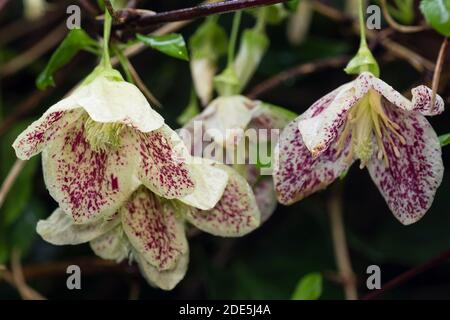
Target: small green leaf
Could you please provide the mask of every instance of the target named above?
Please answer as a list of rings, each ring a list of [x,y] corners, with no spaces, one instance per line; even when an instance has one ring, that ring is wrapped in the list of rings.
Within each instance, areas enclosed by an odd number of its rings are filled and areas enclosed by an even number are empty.
[[[140,34],[136,35],[137,39],[146,45],[167,55],[175,58],[187,61],[189,60],[186,44],[182,35],[174,33],[165,35],[157,36],[148,36]]]
[[[445,36],[450,37],[450,0],[422,0],[420,4],[420,9],[429,24],[437,31]]]
[[[439,136],[440,145],[443,147],[448,145],[449,143],[450,145],[450,133],[449,133],[447,134],[446,134]]]
[[[99,44],[93,39],[82,29],[72,29],[67,35],[60,45],[52,55],[47,65],[38,77],[36,81],[36,86],[41,90],[46,89],[47,87],[55,85],[53,74],[59,69],[68,63],[80,50],[84,50],[98,54]]]
[[[322,290],[322,277],[320,273],[311,273],[304,276],[299,282],[292,296],[291,300],[317,300],[321,296]]]

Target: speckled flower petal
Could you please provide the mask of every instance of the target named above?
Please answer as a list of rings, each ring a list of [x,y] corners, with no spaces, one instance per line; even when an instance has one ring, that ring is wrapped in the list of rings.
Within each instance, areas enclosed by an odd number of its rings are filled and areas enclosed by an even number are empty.
[[[115,81],[103,76],[99,76],[90,83],[79,88],[71,95],[76,104],[84,109],[94,121],[103,123],[116,122],[127,124],[143,132],[149,132],[159,128],[164,124],[164,119],[154,110],[153,110],[140,90],[133,84],[123,81]]]
[[[261,214],[261,223],[265,222],[273,213],[277,206],[277,199],[274,186],[273,180],[269,177],[261,177],[259,180],[252,188],[255,196],[256,202]]]
[[[142,274],[147,281],[153,286],[157,287],[164,290],[172,290],[184,277],[186,273],[188,267],[189,261],[189,252],[187,251],[182,255],[181,255],[176,264],[172,269],[162,271],[157,269],[146,261],[142,256],[137,253],[135,258],[138,263],[140,269]]]
[[[115,213],[123,203],[138,186],[139,182],[133,173],[136,167],[135,159],[131,155],[134,149],[134,141],[131,128],[125,128],[121,134],[121,145],[118,150],[98,151],[93,151],[85,136],[84,124],[80,121],[67,128],[64,135],[58,137],[43,151],[42,158],[45,183],[51,195],[65,212],[71,215],[76,223],[84,223],[95,220],[103,216],[109,216]]]
[[[356,80],[357,90],[361,92],[367,92],[371,87],[380,94],[394,106],[407,111],[417,111],[427,116],[436,115],[442,113],[444,110],[444,103],[442,99],[439,95],[436,95],[434,106],[431,106],[432,90],[424,85],[419,86],[411,90],[412,95],[412,99],[411,101],[382,80],[377,78],[369,73],[362,73]]]
[[[431,106],[431,90],[424,86],[420,86],[412,90],[413,97],[411,101],[406,98],[382,80],[377,78],[370,73],[366,72],[358,76],[355,80],[344,85],[329,94],[332,100],[325,99],[321,113],[317,115],[308,110],[309,113],[304,116],[298,125],[305,144],[315,157],[326,150],[335,139],[342,126],[346,121],[348,112],[371,89],[376,91],[394,106],[407,111],[417,111],[425,115],[434,115],[442,112],[444,108],[444,104],[442,98],[436,94],[435,106]]]
[[[444,169],[441,154],[441,149],[438,138],[428,121],[421,115],[417,113],[408,113],[391,107],[384,108],[390,119],[399,125],[401,134],[405,137],[407,143],[403,146],[395,135],[390,135],[399,151],[399,157],[396,156],[392,146],[385,135],[383,141],[389,161],[389,167],[386,168],[384,160],[378,160],[375,155],[368,164],[368,169],[373,180],[379,189],[396,218],[403,224],[407,225],[418,221],[430,207],[433,201],[436,191],[442,180]]]
[[[312,154],[315,157],[326,151],[330,145],[336,138],[343,126],[347,118],[348,111],[361,99],[366,92],[359,92],[355,91],[354,82],[350,82],[333,91],[315,103],[299,118],[298,125],[304,144]]]
[[[435,97],[435,102],[433,106],[431,106],[432,94],[432,90],[424,85],[411,89],[412,97],[412,110],[417,111],[426,116],[431,116],[441,114],[444,110],[444,102],[442,98],[437,93]]]
[[[231,237],[235,237],[242,236],[256,229],[260,224],[260,213],[256,203],[255,197],[251,188],[243,177],[230,167],[223,165],[219,165],[223,170],[227,171],[229,176],[227,186],[222,197],[215,207],[211,210],[205,211],[192,209],[191,211],[186,212],[186,216],[187,220],[201,230],[218,236]]]
[[[62,100],[48,109],[40,118],[34,122],[16,138],[13,144],[17,157],[23,160],[26,160],[41,152],[43,148],[57,137],[63,134],[68,125],[78,120],[83,112],[74,103],[73,99],[69,97]]]
[[[75,224],[72,218],[61,209],[57,208],[48,219],[38,221],[36,229],[37,233],[46,241],[55,245],[74,245],[84,243],[96,238],[114,228],[121,221],[117,217],[113,217],[107,220],[100,220],[92,223],[88,223],[80,225]]]
[[[276,148],[274,157],[275,161],[273,177],[279,202],[286,205],[292,204],[317,191],[325,188],[344,172],[351,165],[351,161],[347,160],[349,142],[343,149],[342,154],[337,154],[333,147],[329,148],[319,156],[314,158],[303,142],[302,137],[298,128],[299,118],[292,122],[285,128],[280,137],[279,142]]]
[[[190,160],[190,156],[186,147],[175,131],[171,130],[168,126],[164,125],[163,127],[150,133],[139,133],[136,147],[139,154],[139,166],[138,177],[145,186],[160,196],[171,199],[183,197],[193,192],[195,187],[195,179],[192,175],[186,162]]]
[[[193,121],[198,121],[202,120],[206,136],[211,138],[217,143],[221,145],[229,144],[230,145],[234,145],[238,144],[242,137],[241,133],[247,126],[250,122],[253,114],[257,109],[259,102],[251,100],[243,96],[226,96],[214,99],[200,116],[193,119]]]
[[[217,164],[210,160],[199,158],[193,158],[189,166],[191,168],[191,172],[195,178],[195,191],[179,200],[186,204],[202,210],[208,210],[213,208],[221,198],[228,181],[228,173],[220,168]]]
[[[125,234],[121,225],[119,225],[114,228],[94,239],[90,241],[90,246],[96,255],[103,259],[116,261],[117,263],[121,262],[129,257],[131,246],[127,239]]]
[[[159,270],[168,270],[174,268],[181,255],[187,252],[188,248],[188,244],[185,236],[184,221],[177,216],[172,206],[167,202],[164,203],[148,190],[141,188],[133,194],[130,200],[120,211],[124,230],[134,248],[144,257],[146,261]]]

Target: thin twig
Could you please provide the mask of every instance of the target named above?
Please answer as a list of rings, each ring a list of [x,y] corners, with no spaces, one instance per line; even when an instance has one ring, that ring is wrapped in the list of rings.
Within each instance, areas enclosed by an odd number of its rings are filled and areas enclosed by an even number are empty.
[[[377,298],[388,291],[393,289],[422,273],[444,262],[450,258],[450,250],[447,250],[423,264],[417,267],[411,269],[400,275],[383,285],[381,289],[370,293],[361,298],[363,300],[372,300]]]
[[[46,300],[45,297],[32,288],[26,283],[22,268],[20,261],[20,253],[17,249],[13,249],[11,257],[12,274],[15,285],[21,296],[25,300]]]
[[[152,12],[146,13],[145,10],[125,9],[117,11],[117,15],[121,22],[121,24],[114,26],[119,29],[132,27],[144,30],[150,26],[161,23],[190,20],[215,14],[219,14],[234,11],[255,7],[275,4],[284,2],[287,0],[230,0],[214,3],[206,3],[193,7],[169,11],[157,13],[156,14]]]
[[[143,93],[150,102],[160,108],[163,106],[160,102],[153,94],[144,83],[143,81],[134,67],[128,58],[126,58],[127,63],[128,65],[129,71],[134,81],[137,86]]]
[[[388,9],[386,0],[381,0],[381,3],[383,14],[385,18],[388,23],[393,29],[398,31],[402,33],[414,33],[423,31],[428,29],[428,27],[426,26],[408,26],[402,25],[395,21],[390,14]]]
[[[52,48],[63,38],[67,31],[66,24],[62,24],[46,36],[35,45],[27,50],[22,54],[13,59],[5,64],[0,71],[0,76],[4,77],[10,76],[31,64],[47,52]]]
[[[95,17],[100,14],[100,12],[97,7],[92,4],[90,0],[79,0],[79,2],[89,14],[93,17]]]
[[[293,78],[315,72],[319,70],[328,68],[333,67],[339,67],[344,65],[349,61],[349,57],[345,56],[343,57],[335,57],[301,64],[293,67],[281,72],[270,78],[262,82],[250,90],[248,94],[246,94],[250,99],[254,99],[259,96],[271,90],[279,85],[283,82]]]
[[[346,240],[345,231],[343,220],[342,195],[342,185],[338,184],[333,187],[330,201],[329,199],[329,213],[332,235],[336,262],[340,275],[344,289],[346,298],[348,300],[355,300],[358,298],[357,293],[355,276],[351,264]]]
[[[23,168],[25,164],[25,161],[17,159],[8,174],[0,189],[0,208],[1,208],[8,193]]]
[[[438,57],[436,61],[436,65],[433,77],[432,85],[432,89],[431,108],[435,107],[434,106],[436,96],[438,89],[443,66],[445,61],[445,55],[448,45],[448,39],[449,38],[445,37],[441,45],[439,52]]]

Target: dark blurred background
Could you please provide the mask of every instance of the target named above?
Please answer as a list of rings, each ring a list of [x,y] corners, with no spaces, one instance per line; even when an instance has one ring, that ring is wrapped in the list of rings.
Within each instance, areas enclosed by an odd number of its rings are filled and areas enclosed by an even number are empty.
[[[341,285],[336,281],[336,271],[327,212],[330,190],[325,190],[289,207],[280,205],[271,218],[257,230],[244,238],[222,239],[202,233],[190,239],[191,262],[186,277],[171,293],[151,288],[134,268],[126,265],[113,266],[96,264],[97,259],[87,245],[57,247],[44,242],[35,232],[36,222],[50,214],[57,206],[44,187],[39,156],[27,163],[0,210],[0,264],[9,265],[14,247],[21,251],[23,269],[28,284],[49,299],[127,299],[131,297],[174,299],[184,298],[231,299],[289,299],[301,277],[311,272],[321,272],[324,278],[322,299],[340,299],[344,297]],[[65,21],[65,8],[76,1],[50,1],[50,10],[42,17],[32,21],[24,19],[22,1],[10,1],[0,12],[0,181],[4,180],[16,159],[11,143],[19,133],[89,73],[98,60],[92,55],[82,52],[56,75],[56,86],[40,93],[35,86],[35,79],[60,41],[45,39]],[[359,282],[360,295],[366,294],[366,267],[375,263],[381,267],[383,283],[449,249],[450,245],[450,178],[446,172],[432,207],[422,220],[410,226],[403,226],[393,216],[366,171],[353,166],[344,181],[344,215],[352,263]],[[286,39],[286,22],[268,28],[271,46],[246,90],[286,69],[309,61],[355,54],[360,40],[349,21],[337,21],[318,12],[314,12],[310,31],[302,45],[292,46]],[[163,106],[159,111],[173,128],[178,127],[176,120],[188,103],[192,84],[188,63],[165,56],[155,51],[147,50],[130,59],[141,77]],[[308,75],[292,78],[257,98],[302,113],[318,98],[351,79],[340,67],[323,69]],[[381,296],[381,299],[450,299],[450,268],[447,260]],[[381,78],[407,96],[411,87],[424,83],[431,86],[433,71],[424,69],[420,72],[406,61],[393,55],[377,41],[369,41],[381,69]],[[435,62],[443,37],[430,29],[421,33],[405,34],[390,30],[388,37],[431,61]],[[148,8],[158,12],[195,5],[199,1],[154,0],[141,2],[141,8]],[[82,290],[67,290],[65,269],[69,263],[82,266]],[[429,120],[439,135],[450,132],[450,116],[447,112]],[[93,37],[99,35],[100,26],[83,6],[82,27]],[[444,65],[439,92],[448,104],[450,96],[448,60]],[[29,58],[30,62],[14,71],[14,59],[26,59],[35,46],[50,40],[49,48]],[[21,298],[16,290],[0,278],[0,299]],[[202,20],[200,19],[180,31],[187,40]],[[229,31],[233,14],[224,14],[219,21]],[[343,12],[343,1],[320,1]],[[254,25],[254,17],[246,14],[241,27]],[[450,165],[449,152],[443,148],[444,164]],[[417,9],[413,24],[421,22],[423,18]],[[13,72],[4,73],[5,67],[10,68],[13,62]],[[383,19],[383,33],[388,28]],[[55,34],[62,39],[64,32]],[[95,8],[97,1],[89,1]]]

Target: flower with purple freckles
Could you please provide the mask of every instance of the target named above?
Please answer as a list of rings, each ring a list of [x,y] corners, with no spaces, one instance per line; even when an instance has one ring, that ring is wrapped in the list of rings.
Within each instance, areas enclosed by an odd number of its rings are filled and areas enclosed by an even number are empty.
[[[195,179],[184,161],[189,155],[183,143],[176,133],[164,124],[164,119],[150,107],[146,99],[136,86],[123,80],[119,72],[112,70],[97,69],[86,81],[70,95],[49,108],[40,119],[36,121],[20,134],[13,145],[17,155],[21,159],[26,160],[42,151],[42,160],[45,183],[51,195],[59,204],[60,208],[73,217],[74,223],[85,223],[99,219],[103,216],[112,216],[142,183],[158,196],[170,199],[183,197],[194,191]]]
[[[276,144],[271,141],[271,130],[283,128],[288,122],[295,118],[295,114],[281,108],[259,101],[252,100],[240,95],[218,97],[209,104],[202,113],[192,119],[183,128],[180,134],[186,145],[190,146],[191,154],[203,157],[211,156],[221,162],[228,163],[239,171],[247,180],[252,187],[261,213],[261,222],[267,220],[276,208],[277,202],[272,179],[268,176],[261,175],[257,164],[248,162],[249,152],[258,152],[255,146],[245,148],[246,164],[237,164],[232,161],[237,159],[233,158],[234,154],[227,153],[232,146],[231,151],[239,150],[238,144],[244,143],[245,129],[263,129],[267,131],[267,135],[259,136],[257,143],[265,143],[268,151]],[[211,143],[216,145],[215,150],[226,149],[219,156],[207,154],[207,150],[210,149]],[[197,123],[201,128],[201,134],[197,134]],[[256,142],[250,140],[250,144]]]
[[[288,125],[282,133],[275,151],[279,162],[273,177],[279,201],[284,204],[289,205],[327,186],[348,169],[354,161],[360,159],[360,168],[367,167],[372,178],[396,218],[402,223],[406,225],[416,222],[424,215],[431,205],[436,191],[442,180],[444,170],[438,137],[424,116],[436,115],[444,111],[444,103],[441,97],[436,95],[435,104],[431,105],[432,91],[424,85],[412,89],[412,100],[407,99],[387,84],[370,73],[364,71],[355,80],[341,86],[317,101],[304,113]]]
[[[38,221],[37,232],[47,241],[56,245],[72,245],[89,242],[94,252],[102,258],[119,262],[127,259],[137,261],[142,273],[149,283],[165,290],[171,290],[185,276],[189,258],[189,250],[185,232],[185,223],[189,222],[201,230],[221,237],[234,237],[243,236],[260,225],[260,214],[250,187],[243,177],[227,166],[202,160],[200,164],[193,166],[198,181],[196,189],[192,194],[177,200],[170,200],[160,197],[144,187],[139,187],[113,216],[84,224],[74,224],[72,218],[59,208],[46,220]]]

